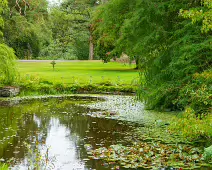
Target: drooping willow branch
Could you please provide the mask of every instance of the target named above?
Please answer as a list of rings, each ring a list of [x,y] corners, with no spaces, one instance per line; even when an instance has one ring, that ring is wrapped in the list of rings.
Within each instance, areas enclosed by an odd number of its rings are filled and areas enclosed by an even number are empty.
[[[18,74],[16,69],[15,64],[16,57],[12,48],[10,48],[7,46],[3,44],[0,44],[0,84],[4,84],[11,85],[15,80]]]

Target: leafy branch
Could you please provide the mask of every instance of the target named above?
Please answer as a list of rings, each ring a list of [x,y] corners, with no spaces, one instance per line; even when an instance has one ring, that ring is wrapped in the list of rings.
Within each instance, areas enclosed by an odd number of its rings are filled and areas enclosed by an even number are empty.
[[[207,33],[212,30],[212,0],[202,0],[201,3],[204,8],[199,10],[200,9],[194,8],[192,8],[188,10],[185,10],[181,9],[180,12],[180,16],[181,16],[187,19],[191,19],[193,24],[194,23],[201,21],[202,21],[202,27],[201,29],[202,33]]]

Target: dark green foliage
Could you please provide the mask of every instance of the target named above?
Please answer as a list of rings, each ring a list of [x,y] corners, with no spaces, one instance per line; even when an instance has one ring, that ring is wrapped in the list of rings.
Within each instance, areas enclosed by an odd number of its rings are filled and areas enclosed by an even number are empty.
[[[132,1],[121,0],[119,1],[110,1],[110,3],[107,3],[97,8],[93,16],[92,21],[93,22],[92,27],[94,39],[96,56],[97,55],[98,56],[106,62],[114,56],[119,55],[123,52],[126,52],[124,51],[118,51],[113,48],[118,47],[115,42],[121,37],[119,37],[121,33],[120,30],[122,25],[127,17],[127,16],[133,8],[132,8],[135,3],[136,2]]]
[[[86,38],[85,40],[80,40],[76,39],[74,44],[73,47],[74,45],[74,49],[73,54],[78,58],[76,59],[83,60],[88,60],[89,56],[89,46],[88,39],[88,35],[87,35],[83,38],[87,37]]]
[[[51,27],[53,39],[49,45],[41,51],[41,56],[45,57],[48,56],[55,57],[59,59],[77,59],[84,60],[88,59],[89,55],[89,30],[90,8],[90,1],[85,1],[74,0],[70,1],[63,1],[60,6],[53,7],[50,11],[50,15]]]
[[[191,106],[197,113],[209,112],[212,106],[210,101],[211,97],[211,76],[208,81],[204,80],[194,79],[195,75],[201,75],[208,71],[211,75],[212,53],[212,49],[211,40],[212,42],[211,31],[206,34],[201,33],[202,24],[199,21],[194,24],[180,17],[179,14],[180,9],[198,8],[202,8],[200,1],[192,1],[188,0],[180,1],[173,0],[169,1],[165,0],[136,0],[132,2],[125,0],[111,0],[108,3],[97,8],[93,15],[93,32],[95,39],[96,49],[96,53],[104,59],[108,57],[112,57],[120,54],[124,52],[132,58],[135,56],[139,56],[140,67],[143,73],[141,75],[142,83],[139,92],[139,98],[146,103],[146,107],[150,109],[162,109],[169,108],[173,110],[179,109],[183,109],[187,106]],[[204,90],[200,89],[204,86]],[[197,96],[201,93],[201,97]]]
[[[27,4],[25,4],[21,1],[10,1],[8,5],[10,9],[6,11],[4,17],[5,21],[5,25],[4,32],[5,43],[14,49],[16,54],[18,58],[22,59],[26,59],[37,58],[39,55],[42,47],[50,43],[51,36],[51,32],[48,27],[48,23],[47,2],[46,0],[32,1],[28,1],[26,0]],[[17,2],[19,5],[18,7]]]

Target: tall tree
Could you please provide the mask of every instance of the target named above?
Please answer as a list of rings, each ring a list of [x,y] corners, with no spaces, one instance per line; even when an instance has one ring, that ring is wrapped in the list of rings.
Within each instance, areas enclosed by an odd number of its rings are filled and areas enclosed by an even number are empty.
[[[51,45],[53,45],[55,50],[49,50],[45,52],[50,53],[46,55],[53,55],[57,52],[60,56],[63,56],[68,59],[65,55],[72,57],[73,55],[79,59],[88,59],[89,55],[89,28],[90,12],[90,8],[94,3],[95,5],[95,1],[89,0],[65,0],[67,1],[63,1],[60,5],[55,7],[50,10],[51,20],[52,23],[51,27],[53,34],[53,38],[54,40]],[[47,49],[51,48],[51,46],[50,45]]]
[[[26,0],[16,1],[15,0],[9,2],[9,9],[7,13],[8,14],[4,16],[6,23],[5,21],[5,25],[4,34],[6,42],[9,46],[13,47],[15,51],[17,56],[20,58],[26,58],[26,59],[39,57],[38,56],[42,45],[49,42],[50,37],[51,33],[49,33],[48,24],[47,26],[46,21],[48,18],[47,5],[47,1],[45,0],[30,1]]]
[[[102,58],[107,60],[114,55],[120,54],[124,52],[132,57],[136,56],[139,58],[143,72],[140,91],[140,99],[146,102],[147,108],[161,108],[182,109],[189,105],[198,112],[204,111],[208,110],[211,105],[206,102],[210,95],[206,95],[201,99],[198,98],[198,94],[195,95],[191,92],[199,89],[198,84],[205,87],[204,95],[210,93],[209,81],[192,80],[196,74],[205,75],[207,70],[210,70],[212,61],[211,54],[211,30],[206,34],[200,31],[202,25],[201,20],[195,23],[195,25],[179,16],[180,9],[199,9],[204,8],[200,0],[196,1],[184,0],[185,1],[169,0],[136,0],[132,2],[125,0],[112,0],[107,3],[98,7],[95,11],[93,17],[94,32],[94,37],[96,48],[96,53]],[[187,90],[187,96],[183,95]],[[211,21],[211,18],[206,21]]]

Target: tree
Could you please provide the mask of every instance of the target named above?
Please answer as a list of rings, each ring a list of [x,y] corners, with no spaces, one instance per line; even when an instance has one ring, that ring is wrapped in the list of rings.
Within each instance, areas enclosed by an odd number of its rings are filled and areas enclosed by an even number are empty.
[[[48,28],[47,22],[48,18],[47,5],[47,1],[45,0],[30,1],[24,0],[19,1],[10,1],[8,5],[9,9],[5,15],[4,14],[5,23],[4,36],[7,44],[14,48],[16,54],[19,58],[23,58],[27,59],[34,58],[38,57],[42,46],[49,43],[51,36],[51,34]]]
[[[4,11],[4,10],[7,6],[7,1],[5,0],[1,0],[0,3],[0,43],[1,41],[0,48],[0,66],[1,64],[0,71],[0,83],[2,84],[6,84],[11,85],[14,81],[17,73],[15,68],[15,64],[14,61],[16,58],[14,54],[14,51],[10,48],[4,44],[2,44],[3,40],[3,35],[2,31],[4,26],[4,22],[2,17],[1,16]]]
[[[201,31],[207,33],[210,31],[212,31],[212,0],[201,0],[201,7],[197,7],[189,9],[190,10],[185,10],[181,9],[180,11],[180,15],[184,17],[184,18],[188,18],[192,20],[192,23],[196,23],[197,22],[202,21],[202,26]]]
[[[211,55],[211,33],[205,34],[200,31],[202,24],[196,21],[195,25],[179,16],[180,9],[198,9],[203,7],[201,1],[194,1],[186,0],[182,1],[172,0],[137,0],[133,1],[121,0],[111,0],[107,3],[99,6],[94,12],[92,22],[94,30],[93,32],[97,54],[106,61],[114,55],[119,55],[123,52],[131,57],[138,56],[143,73],[141,77],[141,82],[139,94],[140,99],[146,103],[146,107],[153,109],[162,109],[166,108],[173,109],[183,109],[189,105],[198,112],[208,112],[211,105],[207,101],[210,95],[205,95],[203,99],[198,98],[198,94],[195,95],[191,92],[198,90],[200,86],[205,86],[203,94],[210,94],[210,81],[193,80],[196,74],[204,76],[211,67],[212,60]],[[184,95],[186,91],[187,95]]]
[[[52,34],[53,38],[53,42],[52,43],[47,49],[53,45],[55,47],[52,51],[48,50],[49,55],[54,56],[52,55],[58,55],[59,53],[59,56],[64,58],[65,59],[70,59],[74,56],[79,59],[88,59],[89,55],[89,30],[90,10],[90,6],[95,2],[88,0],[71,0],[67,1],[64,1],[58,6],[51,8],[50,13]],[[56,52],[57,50],[57,54],[55,54]]]

